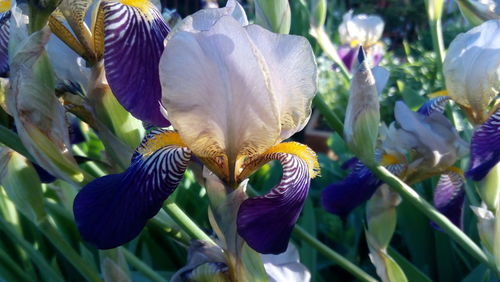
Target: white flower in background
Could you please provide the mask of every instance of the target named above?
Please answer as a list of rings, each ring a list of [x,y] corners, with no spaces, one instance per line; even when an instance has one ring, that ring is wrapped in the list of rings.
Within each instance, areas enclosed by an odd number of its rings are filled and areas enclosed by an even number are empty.
[[[448,49],[443,68],[447,88],[450,97],[456,102],[465,108],[471,118],[474,122],[479,124],[485,121],[487,117],[487,108],[493,98],[499,94],[500,88],[500,20],[490,20],[476,27],[465,33],[459,35],[453,40]]]
[[[354,47],[358,45],[369,46],[374,44],[378,42],[382,35],[384,27],[384,22],[379,16],[375,15],[371,15],[361,14],[353,16],[353,11],[351,10],[343,16],[343,21],[339,27],[340,39],[342,44],[349,44]]]
[[[384,28],[384,22],[378,15],[372,15],[360,14],[353,17],[353,11],[351,10],[343,16],[343,20],[339,27],[340,40],[342,44],[338,49],[338,53],[347,68],[351,71],[355,63],[358,52],[358,46],[364,47],[367,57],[370,58],[372,65],[376,66],[380,61],[384,53],[384,45],[379,41],[382,36]]]

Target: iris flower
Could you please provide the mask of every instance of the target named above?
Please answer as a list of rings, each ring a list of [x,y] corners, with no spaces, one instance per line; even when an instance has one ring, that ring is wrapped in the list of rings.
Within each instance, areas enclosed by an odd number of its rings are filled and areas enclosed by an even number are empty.
[[[136,0],[126,1],[104,0],[94,7],[91,6],[92,1],[80,0],[63,0],[59,6],[60,14],[52,14],[49,19],[49,25],[52,31],[65,43],[85,60],[89,66],[104,64],[105,74],[105,79],[101,79],[102,73],[93,73],[93,80],[108,84],[116,98],[124,108],[137,118],[155,126],[169,126],[170,124],[161,113],[159,105],[161,90],[158,74],[158,62],[164,47],[164,40],[169,32],[169,28],[156,7],[147,0]],[[90,28],[84,20],[90,8],[93,8]],[[67,27],[71,27],[72,33]]]
[[[123,26],[115,32],[108,31],[104,44],[116,54],[108,57],[123,63],[122,71],[114,72],[118,83],[133,84],[137,78],[128,76],[128,68],[146,59],[151,74],[158,68],[162,91],[161,109],[175,130],[154,129],[146,136],[132,158],[130,167],[124,172],[101,177],[86,185],[78,194],[74,203],[74,212],[77,225],[84,239],[103,249],[116,247],[136,237],[149,219],[160,210],[164,201],[173,193],[191,159],[196,157],[228,187],[236,188],[256,170],[269,161],[278,160],[283,168],[282,180],[265,195],[247,199],[240,206],[237,217],[237,232],[254,249],[262,253],[280,253],[286,250],[291,231],[302,209],[310,184],[310,179],[318,174],[319,166],[314,152],[306,146],[295,142],[280,143],[303,128],[309,119],[312,99],[316,91],[317,70],[313,52],[307,40],[299,36],[275,34],[256,25],[249,25],[243,9],[236,1],[229,1],[225,8],[202,10],[184,19],[168,37],[159,65],[145,55],[136,60],[132,57],[147,50],[129,48],[126,41],[142,40],[144,46],[159,46],[148,41],[160,39],[147,36],[139,37],[128,24],[141,23],[144,28],[154,29],[162,26],[160,17],[155,12],[142,17],[136,16],[150,7],[132,7],[116,2],[109,4],[105,18],[110,27]],[[148,103],[150,109],[160,109],[160,100]],[[133,102],[137,93],[128,93],[127,97]],[[113,43],[105,43],[109,36]],[[130,37],[119,37],[125,33]]]
[[[458,35],[451,43],[444,62],[443,68],[449,96],[458,104],[459,104],[472,122],[479,125],[474,134],[471,141],[471,163],[466,175],[476,181],[483,179],[488,173],[500,160],[500,108],[498,102],[498,95],[500,91],[500,20],[489,20],[463,34]]]
[[[338,50],[338,54],[346,66],[351,71],[353,69],[357,56],[359,50],[358,46],[362,46],[371,60],[372,65],[376,66],[382,59],[384,52],[383,44],[379,41],[382,35],[384,27],[384,22],[378,15],[372,15],[360,14],[353,17],[353,11],[351,10],[343,16],[343,20],[339,27],[340,40],[342,44]]]
[[[462,211],[464,198],[464,182],[463,173],[457,168],[453,166],[454,162],[464,155],[467,151],[466,143],[458,135],[456,131],[442,113],[445,105],[449,101],[449,97],[439,97],[426,102],[417,112],[413,112],[402,102],[397,102],[395,108],[395,115],[396,121],[388,127],[382,126],[380,132],[380,139],[375,158],[390,171],[409,183],[415,183],[435,175],[441,175],[434,193],[434,203],[438,210],[451,219],[457,226],[461,226]],[[370,198],[383,183],[361,162],[354,158],[344,164],[345,169],[351,169],[351,173],[341,181],[330,185],[322,192],[322,204],[327,211],[344,217],[354,208]]]

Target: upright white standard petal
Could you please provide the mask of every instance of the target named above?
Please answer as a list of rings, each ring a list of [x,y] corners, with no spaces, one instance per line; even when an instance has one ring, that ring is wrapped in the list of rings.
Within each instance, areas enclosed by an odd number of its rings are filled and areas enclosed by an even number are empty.
[[[453,40],[448,49],[444,64],[444,74],[449,95],[454,101],[467,108],[470,108],[472,117],[476,123],[482,123],[486,118],[485,114],[489,103],[500,91],[500,20],[490,20],[476,27],[465,33],[459,35]]]
[[[277,100],[279,110],[281,130],[280,141],[288,138],[298,131],[302,130],[308,122],[311,111],[311,103],[316,93],[317,81],[317,67],[313,52],[308,42],[304,37],[289,35],[282,35],[270,32],[257,25],[251,25],[245,28],[252,41],[260,51],[265,61],[261,62],[263,69],[267,68],[269,72],[270,84],[270,90]]]
[[[353,16],[353,11],[351,10],[343,16],[343,20],[339,28],[340,37],[342,44],[350,44],[367,46],[375,44],[381,37],[383,32],[384,26],[384,22],[379,16],[375,15],[371,15],[361,14]]]
[[[236,20],[243,26],[248,25],[247,17],[243,8],[236,0],[229,0],[224,8],[217,8],[203,9],[185,18],[176,28],[176,30],[180,30],[192,32],[202,31],[206,31],[210,29],[219,19],[225,16],[231,16]]]
[[[232,17],[224,16],[208,31],[201,31],[197,33],[177,32],[168,42],[160,62],[160,76],[162,87],[162,103],[168,113],[168,118],[179,132],[184,142],[200,157],[217,157],[227,155],[229,163],[234,162],[238,155],[249,155],[262,152],[279,141],[280,129],[278,111],[276,98],[272,95],[268,86],[269,78],[267,70],[262,70],[259,64],[264,59],[250,40],[244,28]]]
[[[244,26],[240,16],[236,18],[232,14],[220,17],[221,9],[206,9],[203,18],[209,20],[205,23],[194,24],[198,16],[194,15],[169,38],[160,63],[160,77],[162,85],[162,103],[167,112],[168,118],[179,132],[183,140],[197,156],[204,158],[227,157],[229,167],[233,167],[239,157],[256,155],[287,138],[304,127],[309,118],[311,101],[316,91],[317,70],[312,50],[306,39],[298,36],[274,34],[256,25]]]

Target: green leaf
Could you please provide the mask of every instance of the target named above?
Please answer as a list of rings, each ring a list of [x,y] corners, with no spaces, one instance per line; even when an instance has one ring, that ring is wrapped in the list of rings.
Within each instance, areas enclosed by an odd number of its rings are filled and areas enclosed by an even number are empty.
[[[493,282],[494,280],[494,275],[491,275],[491,270],[484,264],[480,264],[475,268],[461,281],[464,282]]]
[[[384,255],[384,261],[385,263],[388,280],[388,281],[395,282],[404,282],[408,281],[408,280],[405,275],[405,274],[399,265],[388,255]]]
[[[1,217],[0,218],[0,228],[8,237],[25,251],[31,260],[37,267],[41,275],[45,281],[64,281],[60,275],[55,271],[48,261],[45,260],[45,259],[39,251],[33,248],[33,246],[21,236],[21,234],[17,233],[14,228]]]
[[[241,251],[241,258],[247,277],[248,281],[263,282],[268,282],[268,276],[263,265],[261,257],[257,252],[251,249],[245,242]]]
[[[9,281],[33,281],[33,278],[28,276],[8,255],[1,248],[0,251],[0,279],[4,277]]]
[[[315,237],[317,237],[316,217],[315,216],[314,208],[311,197],[308,197],[305,202],[301,217],[299,223],[308,233]],[[309,246],[305,244],[301,244],[299,249],[301,261],[302,265],[303,264],[310,270],[311,274],[311,281],[316,281],[316,277],[317,275],[316,271],[317,257],[317,251]]]
[[[404,272],[407,277],[409,281],[414,282],[432,282],[432,281],[427,275],[422,272],[417,268],[409,261],[394,249],[393,248],[389,248],[388,250],[388,254],[394,259]]]
[[[29,219],[35,224],[46,217],[42,187],[35,169],[33,167],[26,158],[25,158],[18,153],[6,148],[0,148],[0,181],[11,201],[16,205],[16,209]]]
[[[409,251],[411,260],[417,267],[427,273],[432,273],[436,264],[434,256],[430,256],[428,255],[434,253],[434,239],[432,235],[432,231],[428,220],[425,216],[414,208],[411,204],[406,201],[403,201],[398,208],[398,223],[399,231],[404,243],[407,247]]]

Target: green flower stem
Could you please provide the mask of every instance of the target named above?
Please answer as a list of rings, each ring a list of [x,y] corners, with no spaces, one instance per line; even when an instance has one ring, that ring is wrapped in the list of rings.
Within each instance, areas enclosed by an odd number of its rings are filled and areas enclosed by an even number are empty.
[[[369,168],[379,179],[383,181],[400,194],[403,198],[409,202],[439,226],[455,241],[474,257],[481,262],[486,264],[495,271],[497,271],[495,264],[481,249],[478,245],[473,242],[470,238],[457,227],[447,218],[436,210],[434,207],[421,197],[409,186],[391,173],[382,166],[370,166]],[[329,126],[339,134],[342,135],[342,131],[343,125],[338,124],[338,118],[325,119]],[[323,116],[335,116],[335,113],[324,107],[318,107],[318,108]],[[321,96],[316,96],[316,100],[322,100]]]
[[[444,62],[445,55],[445,51],[442,30],[441,19],[439,19],[435,21],[430,20],[429,23],[430,26],[433,45],[434,50],[437,56],[438,62],[437,62],[440,69],[441,71],[443,60]]]
[[[37,224],[37,226],[42,232],[46,237],[77,270],[89,281],[102,281],[99,275],[72,247],[47,218],[46,218]]]
[[[320,253],[333,262],[337,263],[340,266],[349,272],[353,275],[358,279],[362,281],[378,281],[360,268],[324,244],[304,230],[301,226],[295,225],[295,227],[292,234],[308,244],[314,248]]]
[[[336,131],[342,138],[343,135],[343,124],[341,120],[336,116],[334,112],[330,110],[328,106],[320,95],[318,93],[313,100],[313,103],[314,107],[318,109],[323,117],[324,117],[330,127]]]
[[[196,239],[209,242],[216,245],[216,243],[191,220],[188,215],[184,213],[180,207],[174,202],[168,202],[164,207],[164,209],[167,213],[192,239]]]
[[[456,226],[445,216],[438,211],[417,193],[412,188],[395,176],[384,167],[379,165],[374,166],[369,166],[369,168],[379,179],[383,181],[396,191],[406,200],[428,217],[444,230],[451,238],[465,249],[465,250],[479,261],[487,265],[496,272],[496,267],[494,261],[490,260],[486,254],[481,249],[481,248]]]
[[[126,260],[129,264],[135,268],[140,272],[147,278],[148,278],[152,281],[159,282],[166,282],[167,280],[165,279],[138,258],[132,253],[124,247],[120,247],[121,250]]]
[[[328,35],[322,26],[320,27],[311,27],[310,34],[315,38],[325,54],[333,60],[339,67],[344,78],[348,81],[351,79],[351,75],[337,53],[337,50],[331,41]]]
[[[186,246],[184,247],[189,247],[191,239],[190,238],[182,229],[174,227],[174,223],[169,224],[165,222],[156,216],[150,220],[150,223],[157,228],[159,228],[171,238],[175,240],[180,244]],[[162,212],[166,214],[162,209],[160,213]]]
[[[442,64],[444,60],[445,56],[445,51],[443,38],[441,21],[442,11],[443,6],[444,2],[443,0],[426,0],[425,2],[426,4],[429,24],[432,38],[433,48],[437,57],[437,61],[436,63],[440,72],[442,69]]]
[[[51,281],[64,281],[54,270],[47,262],[40,252],[34,249],[32,245],[26,241],[23,237],[18,234],[12,226],[1,217],[0,218],[0,228],[8,237],[22,248],[37,267],[44,278]]]

